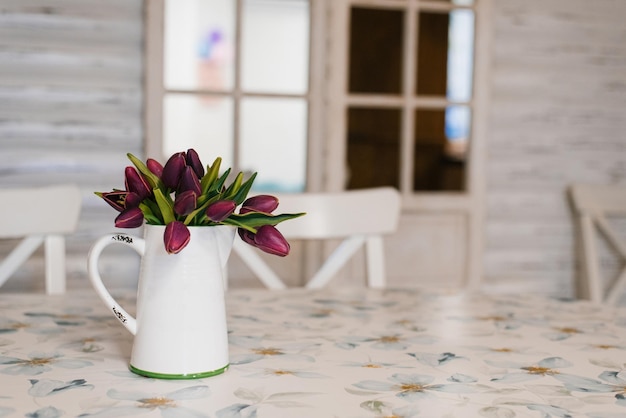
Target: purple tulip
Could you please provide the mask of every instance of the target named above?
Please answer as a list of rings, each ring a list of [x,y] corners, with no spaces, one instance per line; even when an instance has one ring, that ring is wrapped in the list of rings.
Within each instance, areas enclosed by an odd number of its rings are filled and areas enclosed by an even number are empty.
[[[187,190],[187,191],[177,194],[175,199],[174,206],[174,210],[178,215],[185,216],[189,214],[195,210],[197,201],[197,196],[195,192],[191,190]]]
[[[150,158],[146,160],[146,165],[149,170],[158,177],[161,178],[163,173],[163,166],[157,161],[151,158]]]
[[[129,193],[130,192],[116,190],[111,192],[97,192],[96,194],[102,198],[107,203],[112,207],[119,212],[122,212],[125,208],[125,202]]]
[[[269,195],[258,195],[249,198],[245,200],[240,211],[241,215],[252,211],[259,212],[270,213],[275,210],[278,206],[279,202],[277,198],[273,196]]]
[[[170,189],[175,190],[177,189],[178,185],[184,169],[186,165],[184,152],[180,152],[172,155],[166,163],[163,169],[162,175],[161,179],[162,179],[164,185]]]
[[[206,214],[209,219],[214,222],[221,222],[230,216],[234,211],[236,207],[236,202],[231,200],[221,200],[211,204],[207,207]]]
[[[138,207],[142,201],[143,200],[137,193],[133,192],[129,192],[126,196],[124,203],[124,207],[127,209]]]
[[[116,217],[115,222],[115,226],[118,228],[134,228],[139,227],[143,224],[144,218],[142,211],[137,207],[133,207],[135,208],[130,208],[123,211]]]
[[[257,233],[254,236],[254,245],[265,252],[283,257],[289,254],[290,249],[290,245],[281,233],[272,225],[263,225],[257,229]]]
[[[177,221],[173,221],[166,225],[164,236],[164,242],[166,251],[170,254],[176,254],[182,250],[190,241],[190,232],[187,226],[183,222]]]
[[[186,166],[183,171],[179,183],[178,192],[182,192],[190,190],[196,193],[198,197],[201,193],[201,186],[198,178],[193,170],[191,166]]]
[[[137,193],[142,200],[148,197],[152,194],[152,190],[143,176],[140,175],[134,167],[129,166],[125,168],[125,183],[127,191]]]
[[[186,157],[186,162],[188,166],[192,167],[193,171],[194,171],[198,178],[202,178],[204,176],[205,172],[204,168],[197,153],[194,149],[191,148],[187,150]]]
[[[253,246],[256,246],[254,242],[254,233],[248,230],[242,228],[238,228],[237,232],[241,239],[246,243]]]

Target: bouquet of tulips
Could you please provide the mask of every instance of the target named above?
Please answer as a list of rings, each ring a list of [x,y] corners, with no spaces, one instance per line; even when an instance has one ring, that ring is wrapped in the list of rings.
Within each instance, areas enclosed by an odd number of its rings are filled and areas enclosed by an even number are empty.
[[[231,225],[237,227],[239,236],[247,243],[271,254],[286,256],[290,249],[289,243],[275,227],[278,223],[304,215],[304,213],[290,214],[271,214],[278,206],[278,199],[270,194],[247,197],[257,173],[245,180],[241,171],[229,185],[225,185],[231,168],[220,174],[221,157],[219,157],[205,169],[196,151],[189,148],[186,152],[178,152],[171,156],[164,166],[154,159],[147,159],[146,163],[129,153],[128,157],[133,165],[125,168],[125,190],[114,189],[110,192],[95,192],[119,213],[115,220],[115,227],[130,228],[140,227],[144,223],[156,225],[165,225],[164,244],[167,252],[173,254],[180,252],[190,241],[189,226],[200,226]],[[235,214],[236,208],[241,205],[239,211]]]

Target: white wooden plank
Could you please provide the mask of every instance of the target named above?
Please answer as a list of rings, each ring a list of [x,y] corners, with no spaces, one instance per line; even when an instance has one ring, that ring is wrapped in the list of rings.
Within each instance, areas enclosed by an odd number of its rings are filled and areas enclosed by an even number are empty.
[[[109,0],[105,1],[85,0],[3,0],[0,4],[0,14],[9,13],[27,13],[47,15],[64,15],[105,19],[113,19],[122,17],[126,17],[130,19],[137,20],[141,18],[142,4],[142,0]]]
[[[565,191],[568,184],[577,181],[596,183],[626,183],[626,121],[622,115],[626,103],[626,47],[622,23],[626,17],[626,2],[603,0],[591,2],[580,0],[530,0],[526,1],[502,0],[495,3],[495,35],[493,63],[492,119],[487,170],[486,282],[490,285],[511,289],[551,291],[572,294],[577,265],[572,218]]]
[[[5,121],[10,121],[28,123],[46,123],[64,125],[76,123],[90,123],[105,126],[113,123],[122,123],[129,128],[137,125],[137,120],[141,118],[142,104],[141,92],[137,90],[122,92],[89,90],[85,91],[36,88],[32,87],[20,88],[0,88],[0,113]]]
[[[129,19],[125,16],[111,20],[91,19],[54,15],[28,14],[0,14],[0,49],[27,52],[53,50],[66,53],[95,54],[134,58],[142,40],[141,29],[136,19]]]
[[[77,232],[66,239],[68,278],[68,288],[89,286],[85,263],[89,247],[98,236],[114,230],[115,211],[93,193],[123,186],[123,169],[127,164],[126,151],[141,156],[143,133],[141,118],[143,99],[142,83],[143,5],[142,0],[113,0],[102,2],[91,0],[1,0],[0,5],[0,187],[28,186],[61,183],[77,183],[82,190],[82,210]],[[136,283],[137,275],[132,266],[137,264],[136,254],[110,254],[101,267],[117,285]],[[39,251],[7,284],[7,289],[22,290],[39,289],[43,284],[43,259]],[[5,247],[0,242],[0,259]]]
[[[141,83],[142,67],[139,59],[131,60],[125,58],[89,56],[80,56],[53,52],[39,53],[6,51],[0,51],[0,74],[10,74],[11,77],[1,77],[0,84],[7,86],[64,86],[90,88],[134,88]]]

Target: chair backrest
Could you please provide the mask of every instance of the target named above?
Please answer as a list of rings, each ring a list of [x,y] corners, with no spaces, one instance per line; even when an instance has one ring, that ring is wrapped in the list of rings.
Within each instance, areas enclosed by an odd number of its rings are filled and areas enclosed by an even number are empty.
[[[376,188],[327,193],[278,194],[279,204],[276,213],[291,213],[306,212],[305,216],[284,222],[279,225],[280,232],[289,240],[313,240],[344,239],[341,243],[327,259],[320,269],[307,283],[306,287],[321,287],[328,282],[361,246],[365,245],[368,283],[371,287],[385,287],[384,256],[382,236],[395,231],[398,224],[401,203],[400,194],[396,189],[389,187]],[[234,249],[266,286],[272,289],[280,289],[286,287],[282,281],[259,256],[254,249],[236,239]]]
[[[81,205],[81,194],[79,188],[73,185],[57,185],[48,187],[0,189],[0,199],[3,203],[0,207],[0,239],[23,238],[10,254],[3,259],[0,265],[0,286],[23,264],[40,245],[44,243],[45,255],[45,276],[47,293],[63,293],[65,289],[66,274],[65,267],[65,243],[64,236],[75,231],[80,213]]]
[[[608,287],[600,275],[599,256],[596,244],[597,238],[596,230],[600,232],[621,258],[626,262],[626,246],[616,234],[614,228],[608,221],[606,215],[626,215],[626,186],[574,184],[568,189],[576,215],[581,241],[579,246],[582,265],[582,280],[580,284],[580,295],[597,303],[606,302],[610,304],[615,304],[626,289],[626,268],[615,280],[609,281]]]

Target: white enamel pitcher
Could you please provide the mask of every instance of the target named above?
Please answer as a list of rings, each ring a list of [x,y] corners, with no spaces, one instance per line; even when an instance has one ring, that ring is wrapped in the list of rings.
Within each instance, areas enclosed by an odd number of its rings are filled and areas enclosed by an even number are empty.
[[[88,257],[88,271],[93,287],[110,310],[134,336],[130,365],[131,371],[144,376],[168,379],[186,379],[207,377],[223,373],[229,365],[227,328],[224,295],[224,271],[233,243],[236,228],[229,226],[189,227],[192,235],[187,246],[177,254],[169,254],[165,251],[163,235],[165,226],[145,225],[144,230],[144,239],[124,234],[111,234],[102,237],[95,242]],[[115,243],[127,245],[142,255],[138,286],[136,318],[132,317],[111,295],[103,283],[98,270],[98,260],[104,248]]]

